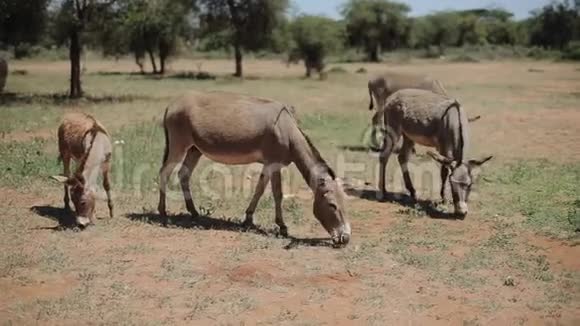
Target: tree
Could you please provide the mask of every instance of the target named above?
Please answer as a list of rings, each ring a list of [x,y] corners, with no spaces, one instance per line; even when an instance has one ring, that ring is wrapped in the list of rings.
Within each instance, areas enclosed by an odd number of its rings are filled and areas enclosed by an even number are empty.
[[[518,37],[517,24],[511,21],[501,21],[492,19],[485,22],[485,25],[488,43],[493,44],[497,44],[514,45],[517,41]]]
[[[28,45],[39,42],[44,32],[47,20],[47,6],[50,0],[30,0],[24,1],[4,0],[0,0],[0,43],[14,46],[14,57],[19,58],[27,54],[23,49]]]
[[[121,55],[131,52],[143,73],[143,61],[146,54],[150,57],[153,73],[165,74],[166,60],[177,52],[179,40],[193,36],[193,29],[189,14],[194,11],[193,1],[189,0],[154,0],[150,1],[144,0],[117,0],[116,6],[107,15],[105,20],[97,25],[98,43],[106,55]],[[157,65],[156,56],[159,56],[159,66]]]
[[[563,50],[574,37],[574,29],[577,25],[579,14],[578,10],[579,2],[572,5],[567,1],[555,2],[545,6],[541,10],[534,13],[534,17],[531,20],[531,31],[530,40],[531,44],[547,48]]]
[[[289,61],[296,61],[301,58],[304,62],[306,70],[306,77],[310,77],[313,69],[321,74],[324,68],[324,59],[329,53],[337,50],[341,47],[342,39],[342,32],[339,24],[335,21],[329,18],[318,16],[305,15],[297,17],[292,23],[290,27],[292,38],[294,44],[289,56]]]
[[[222,41],[215,43],[222,47],[228,47],[233,44],[235,59],[235,72],[234,76],[243,77],[243,69],[242,65],[243,55],[243,50],[253,51],[268,47],[272,40],[273,32],[284,18],[284,13],[288,6],[288,0],[200,0],[201,5],[200,7],[201,11],[200,20],[205,35],[213,34],[222,36]]]
[[[102,1],[96,0],[64,0],[61,4],[56,17],[56,26],[55,37],[59,43],[68,43],[69,50],[70,70],[70,87],[69,96],[72,98],[78,98],[82,97],[83,93],[81,81],[81,56],[83,49],[83,42],[86,36],[85,33],[91,23],[96,20],[97,15],[105,13],[107,8],[113,4],[115,0]]]
[[[349,43],[354,46],[362,47],[367,54],[368,60],[375,62],[379,61],[382,48],[390,49],[394,49],[403,45],[407,45],[411,29],[411,25],[406,15],[410,11],[410,7],[405,4],[397,2],[385,0],[349,0],[342,9],[342,13],[346,23],[346,29]]]
[[[427,48],[430,46],[437,46],[439,50],[439,55],[443,55],[445,51],[445,47],[458,44],[460,16],[455,12],[445,11],[422,17],[416,20],[414,28],[414,32],[416,33],[417,45]]]
[[[457,46],[463,46],[467,44],[476,45],[482,44],[486,42],[487,34],[484,24],[481,23],[481,18],[474,14],[469,14],[462,15],[459,19],[458,26],[458,33]]]

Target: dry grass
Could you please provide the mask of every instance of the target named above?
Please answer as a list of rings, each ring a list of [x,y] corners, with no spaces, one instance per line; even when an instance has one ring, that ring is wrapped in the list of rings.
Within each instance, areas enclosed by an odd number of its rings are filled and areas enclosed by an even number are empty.
[[[248,61],[245,67],[250,76],[242,82],[229,77],[231,62],[218,60],[203,61],[202,69],[218,75],[218,79],[203,81],[169,78],[158,80],[129,73],[135,70],[130,61],[88,62],[84,83],[90,99],[70,102],[59,95],[66,91],[66,62],[14,62],[12,66],[29,74],[11,75],[6,89],[13,94],[1,97],[0,188],[2,216],[0,226],[0,321],[9,324],[296,324],[497,324],[559,323],[572,325],[580,322],[580,276],[578,235],[567,221],[579,196],[577,188],[580,133],[577,127],[580,73],[569,65],[543,62],[459,63],[417,61],[394,67],[365,64],[339,64],[345,72],[331,74],[326,81],[302,80],[302,66],[287,67],[276,61]],[[156,175],[164,144],[158,118],[171,98],[191,88],[227,90],[275,98],[296,106],[300,123],[335,168],[345,161],[357,168],[341,172],[352,190],[347,205],[353,225],[353,243],[339,251],[315,242],[276,238],[273,225],[273,200],[266,194],[255,216],[263,232],[243,232],[238,225],[257,175],[246,167],[232,168],[233,190],[227,197],[214,197],[200,186],[208,179],[210,188],[219,193],[224,179],[204,159],[192,179],[195,200],[206,216],[193,221],[186,213],[172,216],[170,228],[161,227],[156,213]],[[359,146],[368,121],[366,81],[370,74],[354,74],[361,66],[372,73],[386,70],[430,74],[440,78],[471,114],[484,116],[472,128],[472,154],[495,153],[494,162],[484,171],[471,205],[473,212],[463,221],[432,219],[425,207],[374,201],[372,190],[376,182],[376,159],[363,152],[348,152],[344,148]],[[67,213],[62,211],[61,186],[51,183],[46,176],[61,172],[56,160],[55,126],[66,110],[80,110],[94,114],[111,130],[114,140],[125,140],[125,145],[115,147],[114,165],[117,217],[108,221],[104,202],[98,202],[98,224],[83,232],[52,230]],[[311,195],[293,166],[285,174],[285,215],[293,237],[309,239],[327,236],[311,213]],[[404,191],[396,159],[389,163],[390,189]],[[179,60],[171,64],[174,72],[196,71],[199,61]],[[437,199],[437,182],[418,186],[422,199]],[[170,212],[186,212],[179,193],[170,202]],[[411,167],[438,168],[419,154]],[[544,72],[529,73],[530,67]]]

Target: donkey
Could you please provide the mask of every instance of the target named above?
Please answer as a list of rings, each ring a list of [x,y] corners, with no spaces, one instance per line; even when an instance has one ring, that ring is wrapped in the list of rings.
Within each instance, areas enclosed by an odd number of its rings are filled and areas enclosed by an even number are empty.
[[[373,111],[374,105],[373,97],[376,102],[377,109],[371,120],[372,124],[371,140],[374,152],[379,150],[375,144],[377,129],[382,128],[383,124],[382,118],[383,116],[383,109],[387,98],[395,92],[402,89],[420,89],[429,90],[438,94],[447,95],[446,90],[441,82],[428,76],[405,74],[389,72],[372,78],[368,82],[368,89],[370,101],[369,106],[369,110]]]
[[[385,170],[390,155],[394,147],[402,136],[403,143],[398,155],[398,159],[403,173],[404,183],[412,198],[416,200],[416,193],[410,178],[407,164],[416,143],[437,149],[438,153],[432,152],[428,153],[432,158],[441,164],[440,176],[442,181],[440,195],[445,202],[445,187],[448,176],[450,182],[455,212],[459,217],[464,218],[468,212],[467,202],[474,179],[474,169],[490,160],[492,155],[480,160],[467,160],[469,133],[469,121],[461,105],[456,101],[445,96],[424,90],[412,89],[396,91],[387,101],[384,112],[385,116],[386,126],[382,151],[380,158],[379,189],[383,198],[386,196],[385,181]]]
[[[272,100],[222,92],[208,92],[206,93],[192,93],[179,98],[166,109],[163,121],[166,143],[162,166],[160,170],[160,192],[158,209],[164,223],[167,224],[166,201],[166,191],[167,181],[177,164],[183,162],[178,174],[187,209],[194,218],[199,215],[194,205],[189,186],[191,174],[202,154],[216,162],[232,165],[260,162],[264,165],[253,196],[246,210],[244,226],[253,227],[253,213],[268,183],[271,183],[275,205],[275,221],[279,228],[281,235],[288,236],[288,231],[283,219],[282,210],[282,193],[281,168],[293,162],[314,193],[313,213],[331,237],[335,245],[345,245],[350,241],[351,227],[344,214],[342,189],[336,176],[309,139],[298,126],[289,106]]]
[[[109,177],[109,173],[111,165],[112,147],[108,133],[102,125],[90,115],[82,113],[68,113],[64,117],[58,131],[59,159],[63,161],[64,176],[53,176],[52,178],[64,184],[64,203],[65,209],[70,210],[69,197],[69,187],[71,192],[70,196],[75,207],[77,224],[83,227],[94,223],[95,200],[98,174],[101,170],[103,177],[103,187],[106,192],[110,218],[113,218],[113,207]],[[77,162],[77,168],[73,175],[70,175],[70,163],[71,159]]]

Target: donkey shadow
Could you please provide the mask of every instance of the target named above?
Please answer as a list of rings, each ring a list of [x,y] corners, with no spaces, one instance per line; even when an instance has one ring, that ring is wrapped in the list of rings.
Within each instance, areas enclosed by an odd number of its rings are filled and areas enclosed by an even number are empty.
[[[380,193],[378,190],[360,189],[352,187],[345,187],[345,192],[350,196],[356,197],[370,201],[381,202],[395,203],[407,208],[414,209],[418,209],[423,212],[428,216],[433,219],[458,220],[462,219],[455,214],[439,210],[433,202],[429,200],[421,200],[423,199],[416,200],[407,194],[403,193],[396,193],[388,192],[386,198],[380,198]]]
[[[51,227],[43,227],[35,228],[33,229],[48,230],[61,231],[71,229],[77,229],[78,227],[76,223],[74,213],[68,209],[57,207],[45,205],[43,206],[31,206],[30,211],[42,217],[48,218],[58,223],[58,225]]]
[[[330,238],[298,238],[290,235],[284,236],[271,229],[265,229],[258,226],[253,226],[249,227],[240,222],[234,221],[227,218],[217,218],[207,215],[200,215],[193,218],[188,214],[178,214],[167,216],[167,226],[189,229],[210,230],[216,230],[234,232],[251,232],[266,237],[284,238],[290,240],[290,243],[283,248],[286,249],[293,249],[300,246],[319,247],[332,247],[334,246]],[[163,226],[163,219],[159,214],[153,213],[130,213],[126,215],[130,220],[143,222]]]

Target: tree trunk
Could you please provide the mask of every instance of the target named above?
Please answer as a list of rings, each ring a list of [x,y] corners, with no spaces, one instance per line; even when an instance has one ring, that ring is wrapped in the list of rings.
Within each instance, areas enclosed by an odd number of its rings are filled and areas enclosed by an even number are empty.
[[[160,60],[160,69],[159,74],[163,75],[164,73],[165,75],[165,69],[166,57],[160,55],[159,62]]]
[[[310,78],[312,74],[312,69],[309,62],[305,58],[304,62],[305,62],[306,73],[305,76],[306,78]]]
[[[7,61],[2,58],[0,58],[0,93],[2,93],[8,76],[8,66]]]
[[[380,61],[379,56],[380,58],[380,45],[376,44],[377,45],[373,45],[371,50],[370,57],[371,58],[369,58],[371,62],[378,62]]]
[[[153,74],[157,74],[158,72],[156,63],[154,54],[152,50],[150,49],[147,50],[147,51],[149,55],[153,71]]]
[[[80,39],[80,34],[78,30],[73,30],[70,34],[69,57],[71,66],[70,83],[70,92],[69,96],[72,98],[78,98],[82,97],[83,93],[81,83],[81,57],[82,47]]]
[[[234,36],[235,63],[235,77],[243,77],[242,58],[242,34],[243,22],[239,14],[238,8],[234,0],[228,0],[227,2],[229,9],[231,17],[231,22],[235,31]]]
[[[243,75],[243,71],[242,62],[243,56],[241,48],[239,41],[235,41],[235,72],[234,76],[237,77],[242,77]]]
[[[144,74],[144,67],[143,60],[144,58],[139,54],[134,52],[135,62],[138,66],[140,71],[140,74]]]
[[[443,44],[444,43],[439,43],[438,47],[439,51],[439,55],[440,57],[444,55],[445,53],[445,48]]]
[[[158,47],[159,52],[160,70],[160,74],[165,74],[167,58],[169,57],[170,53],[170,46],[167,41],[161,40]]]

